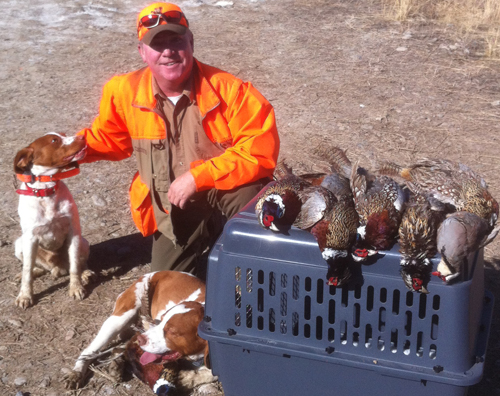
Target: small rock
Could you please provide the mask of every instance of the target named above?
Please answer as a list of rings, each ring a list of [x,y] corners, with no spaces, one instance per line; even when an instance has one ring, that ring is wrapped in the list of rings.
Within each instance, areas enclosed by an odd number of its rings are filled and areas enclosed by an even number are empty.
[[[45,377],[41,382],[39,386],[39,387],[46,388],[50,386],[50,377]]]
[[[22,391],[18,391],[18,393],[17,391],[15,396],[24,396],[23,392]]]
[[[214,5],[216,6],[223,7],[227,7],[232,6],[235,4],[231,1],[219,1]]]
[[[71,330],[67,331],[65,338],[66,341],[68,341],[73,338],[75,334],[74,330]]]
[[[402,52],[407,51],[408,48],[406,47],[399,47],[395,49],[397,50],[395,51]]]
[[[67,374],[71,373],[72,370],[68,368],[64,367],[60,369],[61,373],[63,374]]]
[[[498,106],[500,106],[500,100],[498,100],[493,102],[492,101],[491,106],[497,107]]]
[[[408,31],[404,33],[402,37],[403,40],[407,40],[412,38],[412,36],[411,32]]]
[[[9,323],[13,326],[18,327],[22,327],[22,322],[20,320],[14,319],[8,319],[8,323]]]
[[[450,45],[449,48],[451,50],[455,50],[459,47],[458,44],[453,44],[455,45]]]
[[[449,50],[449,47],[444,44],[440,44],[439,47],[441,49]]]
[[[26,384],[27,383],[27,379],[24,377],[19,377],[14,380],[14,385],[17,386],[22,386]]]
[[[106,201],[101,197],[97,195],[93,195],[92,198],[93,203],[97,206],[102,207],[106,206]]]
[[[363,108],[366,106],[363,104],[358,105],[362,108]]]
[[[112,388],[114,387],[108,386],[107,385],[102,388],[102,393],[106,395],[110,395],[115,394],[115,390]]]

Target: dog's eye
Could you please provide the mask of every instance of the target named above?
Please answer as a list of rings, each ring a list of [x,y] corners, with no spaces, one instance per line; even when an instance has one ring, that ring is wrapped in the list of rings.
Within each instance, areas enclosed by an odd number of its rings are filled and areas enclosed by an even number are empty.
[[[52,139],[51,143],[57,143],[58,141],[59,140],[55,138],[53,139]]]

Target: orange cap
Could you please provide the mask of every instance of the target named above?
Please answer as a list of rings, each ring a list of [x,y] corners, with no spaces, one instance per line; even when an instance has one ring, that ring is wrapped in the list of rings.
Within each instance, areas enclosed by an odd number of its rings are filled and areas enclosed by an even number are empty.
[[[185,33],[189,27],[189,24],[180,7],[171,3],[157,2],[146,7],[138,14],[137,23],[138,39],[148,45],[149,45],[156,34],[163,31],[171,31],[181,35]],[[146,27],[149,20],[153,25],[155,24],[152,17],[159,16],[160,18],[158,24],[151,28]],[[144,22],[146,22],[146,26],[144,26]]]

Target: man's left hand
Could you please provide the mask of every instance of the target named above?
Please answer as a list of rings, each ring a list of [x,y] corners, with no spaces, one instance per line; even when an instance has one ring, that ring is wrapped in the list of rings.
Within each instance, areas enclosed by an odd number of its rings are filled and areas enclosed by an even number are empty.
[[[189,171],[183,174],[174,180],[169,189],[168,194],[168,198],[171,204],[183,209],[186,207],[186,204],[189,200],[196,192],[196,184],[194,178]]]

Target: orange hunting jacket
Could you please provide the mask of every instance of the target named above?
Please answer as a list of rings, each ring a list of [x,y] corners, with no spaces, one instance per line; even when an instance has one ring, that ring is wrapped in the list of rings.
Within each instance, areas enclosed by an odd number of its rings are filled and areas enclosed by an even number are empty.
[[[201,113],[203,128],[209,139],[215,144],[225,149],[225,153],[206,161],[201,160],[191,163],[191,172],[195,180],[197,191],[212,189],[228,190],[273,174],[280,148],[273,107],[250,83],[246,83],[230,74],[195,60],[194,81],[197,105]],[[130,157],[134,150],[134,141],[139,148],[144,140],[166,139],[166,124],[156,110],[156,99],[153,94],[151,70],[147,67],[137,71],[114,77],[105,85],[100,105],[100,111],[91,128],[86,128],[78,133],[85,135],[88,147],[86,158],[80,162],[92,162],[100,160],[118,161]],[[157,230],[148,184],[137,172],[129,190],[132,215],[135,223],[141,233],[146,236],[153,233]]]

